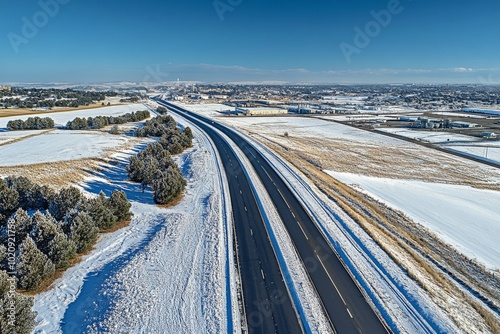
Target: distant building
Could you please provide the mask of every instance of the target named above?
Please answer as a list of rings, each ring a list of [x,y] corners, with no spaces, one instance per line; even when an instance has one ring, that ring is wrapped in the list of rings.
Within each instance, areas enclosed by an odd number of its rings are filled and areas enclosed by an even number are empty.
[[[480,127],[480,125],[473,123],[459,121],[449,122],[449,127],[454,128],[471,128]]]
[[[485,138],[490,138],[488,139],[497,138],[497,135],[493,132],[482,132],[480,135],[480,137]]]
[[[285,109],[277,108],[237,108],[236,111],[237,113],[241,113],[247,116],[260,116],[275,115],[286,114],[289,112]]]

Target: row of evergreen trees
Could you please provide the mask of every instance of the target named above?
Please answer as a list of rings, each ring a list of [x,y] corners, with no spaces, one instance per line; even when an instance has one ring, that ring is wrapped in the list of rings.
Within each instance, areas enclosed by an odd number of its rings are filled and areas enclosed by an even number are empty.
[[[100,116],[84,118],[80,118],[78,117],[71,121],[66,124],[66,128],[70,130],[79,130],[96,129],[100,129],[106,126],[116,124],[122,124],[130,122],[136,122],[141,121],[150,117],[150,112],[145,110],[128,113],[117,117],[111,116]]]
[[[25,177],[11,177],[0,180],[0,333],[10,325],[8,316],[12,311],[15,315],[15,327],[17,333],[29,333],[21,328],[32,328],[34,319],[31,309],[33,302],[19,294],[12,289],[32,290],[37,288],[44,280],[52,276],[56,270],[64,270],[76,256],[90,248],[95,242],[100,231],[111,228],[116,222],[131,220],[130,204],[124,191],[114,191],[108,199],[102,192],[94,198],[86,198],[81,191],[74,187],[66,188],[56,192],[48,187],[35,184]],[[15,300],[14,311],[4,307],[9,304]],[[34,214],[28,214],[36,210]]]
[[[25,121],[20,119],[16,120],[12,120],[7,123],[7,128],[12,131],[21,130],[32,130],[49,129],[54,127],[54,122],[52,118],[48,117],[43,118],[37,117],[30,117]]]
[[[182,194],[186,186],[186,182],[179,168],[172,159],[171,155],[179,154],[186,148],[191,147],[193,137],[191,129],[187,126],[182,133],[174,120],[171,116],[159,116],[145,122],[144,127],[137,129],[135,135],[142,137],[150,136],[153,137],[160,137],[158,142],[150,144],[136,156],[131,157],[127,170],[130,179],[136,182],[141,182],[143,190],[149,185],[152,189],[155,202],[159,204],[167,204]]]

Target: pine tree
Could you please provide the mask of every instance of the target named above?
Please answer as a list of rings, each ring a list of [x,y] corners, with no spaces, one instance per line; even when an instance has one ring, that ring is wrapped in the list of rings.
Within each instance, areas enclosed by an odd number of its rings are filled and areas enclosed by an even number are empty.
[[[55,267],[48,257],[39,250],[33,240],[28,236],[21,244],[18,249],[17,264],[17,276],[19,279],[18,286],[22,289],[28,290],[36,288],[42,281],[52,275],[55,271]]]
[[[69,187],[61,190],[54,198],[49,205],[49,211],[56,220],[63,220],[65,215],[69,213],[73,209],[77,208],[79,206],[83,205],[86,201],[81,192],[77,188],[73,187]]]
[[[18,209],[14,215],[8,220],[12,224],[16,237],[16,242],[19,244],[30,233],[33,228],[33,224],[31,219],[26,211],[22,209]]]
[[[115,190],[111,195],[108,202],[110,208],[115,216],[117,221],[125,221],[130,220],[132,215],[130,211],[131,205],[127,198],[125,192]]]
[[[86,211],[90,216],[95,224],[97,226],[101,229],[106,229],[112,227],[116,222],[116,218],[113,213],[108,203],[108,200],[103,192],[101,191],[98,197],[90,199],[87,203],[85,207]]]
[[[71,259],[75,257],[76,251],[76,247],[73,241],[69,240],[57,223],[50,215],[51,214],[44,215],[37,211],[32,218],[33,229],[30,235],[35,242],[37,246],[53,263],[57,269],[66,267]]]
[[[74,218],[70,224],[69,236],[74,243],[75,243],[77,252],[79,253],[83,252],[89,248],[96,240],[99,232],[99,228],[95,225],[91,217],[87,213],[83,212],[79,212]]]
[[[48,257],[54,264],[57,269],[61,268],[65,268],[69,265],[69,261],[76,256],[76,247],[75,243],[71,240],[69,240],[67,236],[61,232],[58,232],[55,236],[49,243],[48,247],[49,247]]]
[[[17,208],[19,204],[19,196],[18,192],[14,189],[9,188],[2,178],[0,181],[0,212],[7,216],[13,213]]]

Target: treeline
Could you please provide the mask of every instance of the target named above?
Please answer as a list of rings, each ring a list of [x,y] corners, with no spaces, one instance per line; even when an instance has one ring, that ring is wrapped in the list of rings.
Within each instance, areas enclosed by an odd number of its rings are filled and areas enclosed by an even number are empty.
[[[57,192],[46,186],[40,186],[23,177],[10,177],[0,180],[0,296],[0,306],[9,303],[13,298],[18,300],[14,306],[14,310],[0,307],[0,329],[3,334],[9,314],[15,314],[15,329],[32,328],[34,317],[30,310],[33,302],[15,292],[16,289],[29,290],[35,289],[45,280],[51,277],[56,270],[64,270],[76,256],[90,248],[97,239],[99,231],[111,228],[118,222],[130,220],[132,215],[130,211],[131,205],[123,191],[114,191],[108,199],[102,192],[96,197],[88,199],[76,188],[72,187],[63,189]]]
[[[48,117],[43,118],[37,117],[30,117],[25,121],[20,119],[16,120],[12,120],[7,123],[7,128],[12,131],[21,130],[34,130],[47,129],[54,128],[55,124],[52,118]]]
[[[179,154],[186,148],[191,147],[193,137],[191,129],[187,126],[183,132],[178,128],[174,119],[170,116],[158,116],[146,122],[144,127],[137,129],[135,135],[141,137],[160,137],[158,142],[149,145],[136,156],[131,157],[127,170],[130,179],[136,182],[141,182],[143,190],[148,186],[152,188],[154,201],[159,204],[167,204],[182,194],[186,185],[186,181],[178,167],[172,159],[172,155]]]
[[[71,89],[48,89],[26,88],[13,87],[10,92],[0,92],[0,97],[4,97],[2,101],[6,108],[14,107],[23,108],[46,107],[77,107],[91,104],[100,101],[104,101],[106,97],[113,97],[118,95],[118,93],[111,91],[90,91]],[[21,99],[14,96],[21,96],[26,98]]]
[[[100,129],[106,126],[116,124],[122,124],[130,122],[136,122],[141,121],[150,117],[150,113],[146,110],[142,110],[114,117],[115,116],[100,116],[84,118],[80,118],[78,117],[71,121],[66,124],[66,128],[70,130],[79,130],[96,129]]]

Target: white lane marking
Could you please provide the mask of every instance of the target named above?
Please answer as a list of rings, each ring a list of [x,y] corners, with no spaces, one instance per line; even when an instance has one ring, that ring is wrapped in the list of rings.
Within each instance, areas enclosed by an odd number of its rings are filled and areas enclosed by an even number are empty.
[[[261,268],[261,271],[262,279],[266,279],[265,278],[264,274]]]
[[[297,221],[297,223],[300,228],[306,239],[306,240],[310,240],[309,239],[306,234],[300,223]]]
[[[320,255],[316,255],[320,263],[327,274],[332,284],[335,288],[338,294],[343,302],[345,306],[347,306],[345,301],[337,287],[334,282],[326,268],[323,263],[319,256]]]
[[[349,309],[347,308],[346,308],[348,313],[352,320],[353,317]]]
[[[264,171],[268,177],[273,183],[274,185],[274,182],[264,167],[261,165],[261,167]]]
[[[291,211],[292,216],[295,218],[296,218],[295,213],[294,215],[293,211]]]
[[[288,208],[291,210],[291,209],[288,203],[279,189],[278,190],[278,191],[283,199]]]

